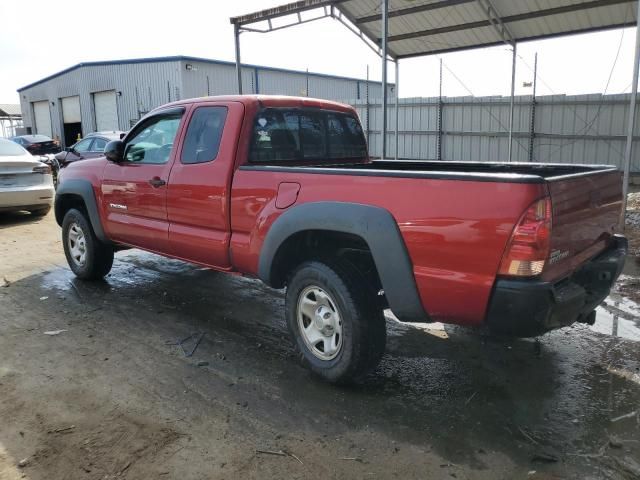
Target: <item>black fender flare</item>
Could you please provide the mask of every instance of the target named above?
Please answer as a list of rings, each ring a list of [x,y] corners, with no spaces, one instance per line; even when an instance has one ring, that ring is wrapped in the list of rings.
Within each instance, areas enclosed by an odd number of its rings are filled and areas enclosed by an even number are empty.
[[[388,210],[374,206],[343,202],[312,202],[293,207],[281,215],[270,228],[261,249],[258,268],[258,277],[268,285],[273,286],[273,262],[279,248],[290,236],[303,231],[320,230],[346,233],[358,236],[366,242],[372,254],[389,306],[398,319],[408,322],[424,322],[429,321],[427,313],[422,305],[416,284],[411,260],[396,220]]]
[[[88,180],[78,179],[71,179],[63,182],[59,185],[56,192],[54,208],[57,223],[61,226],[65,212],[62,210],[63,204],[62,198],[66,195],[72,195],[81,197],[85,205],[91,225],[97,238],[105,243],[111,243],[105,234],[100,218],[94,191],[92,185]]]

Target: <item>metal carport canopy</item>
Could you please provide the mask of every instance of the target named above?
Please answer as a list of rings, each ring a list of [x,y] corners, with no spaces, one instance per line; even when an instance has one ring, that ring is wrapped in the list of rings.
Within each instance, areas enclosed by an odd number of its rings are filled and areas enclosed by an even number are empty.
[[[515,82],[516,43],[566,35],[632,26],[636,25],[640,0],[301,0],[296,2],[229,19],[234,26],[236,45],[236,64],[238,71],[238,89],[241,94],[239,33],[248,31],[264,33],[329,17],[338,20],[355,33],[382,57],[396,62],[396,103],[398,87],[398,60],[408,58],[506,44],[513,48],[511,93],[510,144],[513,127],[513,101]],[[636,29],[636,50],[634,58],[634,80],[632,86],[625,165],[625,194],[627,189],[631,155],[631,143],[635,114],[640,46],[639,29]],[[386,155],[387,80],[386,69],[387,61],[382,61],[383,113],[382,155]],[[278,26],[272,24],[273,19],[287,16],[293,19],[290,24]],[[319,10],[321,14],[306,19],[300,14],[310,10]]]
[[[388,53],[392,58],[397,59],[436,54],[522,41],[535,40],[563,35],[632,26],[636,23],[635,0],[400,0],[389,0],[388,15],[389,30],[388,41]],[[304,0],[250,14],[231,18],[231,23],[242,26],[322,7],[331,7],[342,15],[376,45],[381,45],[383,1],[379,0]]]

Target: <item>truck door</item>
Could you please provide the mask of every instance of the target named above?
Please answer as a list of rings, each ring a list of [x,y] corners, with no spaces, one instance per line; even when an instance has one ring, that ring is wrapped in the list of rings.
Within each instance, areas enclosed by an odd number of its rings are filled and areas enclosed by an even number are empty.
[[[164,253],[168,252],[168,227],[166,201],[167,184],[176,149],[174,143],[180,128],[185,109],[181,107],[165,110],[153,115],[137,125],[125,140],[124,161],[120,163],[108,162],[103,175],[102,189],[105,226],[109,236],[116,241],[154,251]]]
[[[229,269],[231,265],[229,253],[230,230],[229,213],[229,197],[234,166],[236,149],[244,113],[244,106],[237,102],[203,102],[192,109],[186,127],[182,142],[170,175],[167,202],[168,210],[170,255],[220,269]]]

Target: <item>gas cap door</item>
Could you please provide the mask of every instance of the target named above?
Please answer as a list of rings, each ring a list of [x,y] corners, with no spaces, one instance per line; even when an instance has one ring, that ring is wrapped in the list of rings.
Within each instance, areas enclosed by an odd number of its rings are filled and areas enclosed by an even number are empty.
[[[289,207],[295,203],[297,199],[300,189],[300,184],[293,182],[281,182],[278,187],[278,191],[276,201],[276,208],[281,209],[285,209]]]

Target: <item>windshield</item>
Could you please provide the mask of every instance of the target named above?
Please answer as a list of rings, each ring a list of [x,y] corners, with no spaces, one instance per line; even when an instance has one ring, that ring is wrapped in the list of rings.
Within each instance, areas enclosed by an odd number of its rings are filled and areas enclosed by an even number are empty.
[[[11,141],[7,140],[0,139],[0,156],[21,156],[29,154],[24,148],[17,144]]]

